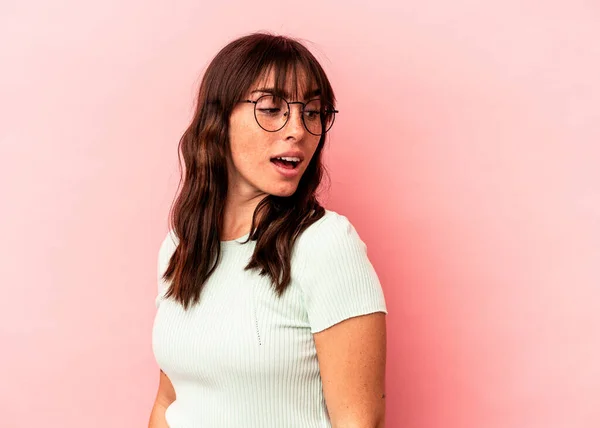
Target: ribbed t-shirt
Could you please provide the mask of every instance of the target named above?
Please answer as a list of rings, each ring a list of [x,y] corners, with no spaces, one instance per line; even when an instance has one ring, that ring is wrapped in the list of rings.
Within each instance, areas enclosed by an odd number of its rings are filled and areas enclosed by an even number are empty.
[[[170,428],[330,428],[331,424],[325,402],[313,334],[349,318],[376,312],[387,312],[383,291],[376,273],[367,255],[367,247],[347,217],[327,209],[325,215],[306,229],[297,240],[292,250],[291,265],[291,283],[280,299],[275,293],[268,276],[260,276],[257,271],[244,271],[256,245],[255,240],[242,244],[248,235],[229,241],[221,241],[222,256],[219,264],[202,289],[199,302],[185,311],[179,303],[163,297],[169,285],[161,278],[178,243],[173,231],[169,231],[158,250],[158,283],[157,308],[152,334],[153,351],[158,364],[172,382],[177,398],[166,410],[166,419]]]

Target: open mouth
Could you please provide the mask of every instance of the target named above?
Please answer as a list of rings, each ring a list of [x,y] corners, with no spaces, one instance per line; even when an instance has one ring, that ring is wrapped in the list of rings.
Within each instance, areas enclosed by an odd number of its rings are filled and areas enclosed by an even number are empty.
[[[297,168],[301,161],[284,160],[285,159],[277,158],[273,158],[272,157],[271,162],[282,168],[289,169],[293,169]]]

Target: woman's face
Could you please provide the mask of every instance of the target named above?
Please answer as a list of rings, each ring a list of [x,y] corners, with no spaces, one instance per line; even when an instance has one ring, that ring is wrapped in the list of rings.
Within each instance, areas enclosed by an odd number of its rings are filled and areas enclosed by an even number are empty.
[[[303,125],[301,114],[302,104],[290,104],[290,117],[283,128],[275,132],[269,132],[261,128],[255,119],[254,112],[255,103],[238,103],[230,116],[229,135],[232,157],[229,161],[229,191],[231,196],[237,199],[253,199],[257,197],[271,195],[286,197],[294,194],[301,178],[317,148],[320,137],[309,133]],[[274,88],[274,77],[272,72],[265,80],[252,86],[243,98],[255,101],[269,92],[257,91],[261,89]],[[295,157],[299,157],[302,161],[292,170],[283,168],[273,161],[273,157],[285,155]],[[318,88],[307,88],[302,83],[302,74],[299,72],[298,94],[306,94]],[[297,101],[305,102],[316,97],[311,95],[306,99],[290,99],[291,85],[287,85],[285,98],[290,102]],[[262,109],[265,115],[270,113]]]

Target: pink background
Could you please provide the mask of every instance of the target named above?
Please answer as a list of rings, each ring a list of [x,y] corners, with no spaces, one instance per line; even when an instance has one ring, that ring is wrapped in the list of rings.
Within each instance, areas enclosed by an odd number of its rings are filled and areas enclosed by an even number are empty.
[[[349,217],[366,243],[388,300],[387,428],[575,428],[600,426],[600,6],[596,1],[469,0],[275,2],[123,1],[83,2],[74,0],[21,2],[8,0],[0,5],[0,214],[2,295],[0,299],[0,423],[1,427],[126,428],[146,426],[157,385],[158,371],[151,350],[158,245],[166,232],[166,216],[178,181],[176,143],[188,123],[199,77],[212,56],[231,39],[257,29],[305,38],[328,72],[339,99],[339,114],[326,155],[334,183],[325,205]]]

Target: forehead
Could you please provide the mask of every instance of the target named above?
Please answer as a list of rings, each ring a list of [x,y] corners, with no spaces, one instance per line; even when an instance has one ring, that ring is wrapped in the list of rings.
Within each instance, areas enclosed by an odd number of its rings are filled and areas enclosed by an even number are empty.
[[[248,93],[256,93],[256,91],[262,91],[271,92],[285,97],[289,99],[304,99],[313,97],[319,94],[319,89],[317,85],[316,79],[301,67],[292,67],[285,72],[282,70],[276,70],[272,67],[268,70],[263,72],[249,89]]]

